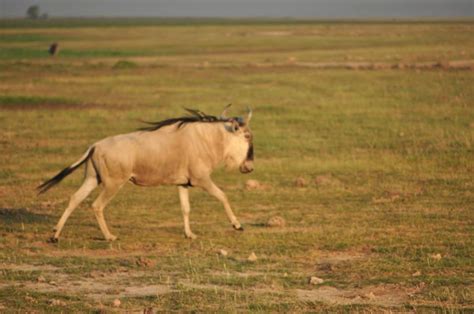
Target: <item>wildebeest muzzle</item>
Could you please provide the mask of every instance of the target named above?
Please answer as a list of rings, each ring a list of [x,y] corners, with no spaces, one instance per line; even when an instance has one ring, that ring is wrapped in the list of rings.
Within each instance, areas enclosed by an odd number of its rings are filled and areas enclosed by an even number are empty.
[[[246,161],[248,160],[244,161],[239,168],[240,172],[245,174],[248,173],[252,172],[254,169],[253,165],[253,161]]]
[[[241,173],[249,173],[253,171],[254,169],[253,163],[254,155],[252,142],[249,147],[245,161],[240,165],[239,169]]]

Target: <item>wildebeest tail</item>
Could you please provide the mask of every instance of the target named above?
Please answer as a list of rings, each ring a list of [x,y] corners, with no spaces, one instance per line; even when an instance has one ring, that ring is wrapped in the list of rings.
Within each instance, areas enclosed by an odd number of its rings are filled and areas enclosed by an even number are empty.
[[[67,176],[73,172],[89,159],[92,155],[94,151],[94,147],[90,147],[86,152],[78,161],[68,167],[64,169],[55,176],[37,187],[38,191],[38,194],[41,194],[45,192],[55,185],[59,183]]]

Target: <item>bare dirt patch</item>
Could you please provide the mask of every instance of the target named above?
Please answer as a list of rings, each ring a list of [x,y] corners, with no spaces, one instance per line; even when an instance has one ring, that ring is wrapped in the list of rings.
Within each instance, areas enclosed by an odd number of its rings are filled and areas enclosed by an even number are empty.
[[[215,271],[211,273],[210,274],[210,275],[218,277],[232,277],[230,276],[243,278],[258,277],[273,274],[279,274],[277,273],[260,272],[256,271],[238,272],[234,271],[232,272],[226,271],[228,272],[220,271]]]
[[[294,63],[297,65],[308,67],[313,67],[325,69],[334,68],[341,68],[355,70],[371,70],[394,69],[404,69],[427,70],[435,69],[452,70],[474,70],[474,60],[458,60],[456,61],[449,61],[443,62],[437,61],[425,62],[403,63],[399,63],[367,62],[342,62],[320,63]]]
[[[120,258],[124,258],[137,257],[139,258],[143,255],[147,253],[147,251],[140,249],[133,250],[131,249],[123,250],[114,248],[106,249],[90,249],[86,248],[65,250],[57,249],[53,247],[53,248],[46,252],[41,252],[42,256],[55,257],[91,257],[95,259]],[[50,248],[51,248],[51,244],[45,244]],[[111,243],[111,245],[120,245],[118,244]],[[158,249],[154,250],[157,251]]]
[[[60,268],[50,265],[40,265],[20,264],[0,264],[0,270],[4,270],[25,271],[56,271]]]
[[[272,227],[268,227],[265,222],[265,224],[261,224],[265,227],[263,228],[257,228],[247,229],[249,230],[245,231],[253,234],[266,233],[270,234],[287,233],[289,234],[294,233],[312,233],[315,231],[310,228],[306,227],[278,227],[276,228]]]
[[[91,277],[82,277],[79,279],[73,275],[66,274],[59,272],[60,268],[47,265],[43,266],[27,265],[1,265],[0,269],[8,269],[20,271],[29,271],[38,270],[42,271],[41,280],[17,282],[7,284],[1,286],[6,287],[10,286],[48,293],[51,292],[59,292],[71,295],[84,295],[90,299],[99,300],[108,300],[125,297],[134,297],[155,296],[168,293],[172,291],[171,287],[167,285],[154,284],[148,285],[133,284],[133,280],[141,278],[149,274],[141,271],[131,272],[99,273],[91,274]]]
[[[148,296],[155,296],[169,293],[173,290],[169,287],[164,285],[150,285],[146,286],[138,286],[126,287],[124,291],[118,295],[121,297],[125,296],[127,297]]]
[[[289,36],[293,35],[293,33],[288,31],[268,31],[264,32],[261,32],[257,33],[258,35],[269,36],[274,36],[278,37],[285,36]]]
[[[376,286],[370,286],[362,288],[340,289],[328,286],[324,286],[311,290],[296,289],[297,296],[300,300],[304,301],[321,302],[329,304],[346,305],[356,304],[367,305],[374,305],[386,307],[395,307],[404,305],[410,300],[410,296],[417,292],[421,291],[422,287],[410,288],[406,288],[396,285],[380,285]]]
[[[362,252],[350,251],[346,251],[334,252],[317,250],[309,253],[309,258],[315,261],[319,264],[327,263],[332,264],[340,263],[342,262],[356,260],[360,259],[367,258],[368,255]]]
[[[75,274],[68,274],[61,272],[61,268],[48,265],[8,264],[2,264],[0,269],[11,269],[19,271],[30,271],[37,270],[41,271],[41,280],[33,280],[18,282],[13,282],[0,285],[0,287],[14,287],[18,289],[24,289],[47,293],[60,293],[70,295],[81,295],[91,300],[101,303],[123,298],[155,297],[174,292],[180,286],[190,289],[217,291],[224,291],[233,293],[241,289],[234,287],[223,287],[219,285],[198,283],[187,280],[179,280],[173,283],[140,283],[144,278],[159,277],[159,272],[148,270],[105,272],[93,272],[86,276],[79,277]],[[389,284],[385,285],[374,285],[361,288],[347,288],[343,289],[329,286],[315,285],[313,289],[293,289],[289,291],[281,287],[255,287],[250,290],[258,294],[280,294],[290,292],[295,293],[299,301],[307,302],[320,302],[332,305],[373,305],[385,307],[398,307],[409,303],[413,295],[422,291],[424,286],[409,288],[399,285]],[[318,256],[318,263],[336,263],[363,257],[363,253],[349,252],[336,253],[317,251],[310,256]],[[247,272],[214,272],[209,275],[216,277],[234,277],[243,278],[269,276],[267,272],[251,271]],[[276,275],[287,276],[277,273],[272,273]]]
[[[212,284],[200,284],[192,283],[188,281],[180,281],[180,284],[188,288],[194,289],[205,290],[224,291],[232,293],[238,290],[233,288],[224,287]],[[276,294],[283,293],[283,291],[279,291],[274,289],[266,288],[252,288],[251,291],[255,293],[261,294],[265,294],[269,293]]]
[[[374,62],[370,61],[350,62],[298,62],[295,60],[291,59],[291,61],[286,63],[255,63],[250,65],[258,68],[279,67],[285,67],[289,66],[306,68],[323,69],[336,69],[359,70],[383,70],[388,69],[401,70],[405,69],[410,70],[431,70],[435,69],[444,70],[474,70],[474,60],[463,60],[439,61],[404,63]]]

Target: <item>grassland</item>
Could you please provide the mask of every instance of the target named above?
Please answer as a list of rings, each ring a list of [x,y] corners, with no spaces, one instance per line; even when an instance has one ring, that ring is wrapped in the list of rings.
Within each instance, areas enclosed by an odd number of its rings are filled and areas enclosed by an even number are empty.
[[[27,311],[54,312],[115,310],[242,311],[436,311],[443,312],[474,311],[473,283],[474,169],[474,72],[442,69],[388,69],[378,70],[314,69],[297,63],[372,62],[401,63],[474,59],[474,25],[472,21],[432,22],[378,22],[250,21],[54,20],[37,23],[6,20],[0,26],[0,311]],[[184,105],[217,114],[230,102],[237,113],[250,104],[255,111],[252,122],[256,151],[256,172],[246,176],[219,170],[214,178],[228,196],[246,230],[242,234],[232,230],[219,203],[200,190],[191,190],[191,223],[198,240],[184,240],[177,190],[173,187],[145,188],[126,186],[106,209],[106,219],[119,240],[105,243],[90,208],[92,196],[72,214],[57,245],[47,243],[51,230],[83,177],[79,171],[45,195],[38,197],[34,187],[79,157],[91,143],[106,136],[136,130],[140,119],[156,120],[182,114]],[[277,214],[286,220],[286,228],[269,228],[265,222]],[[47,56],[47,47],[55,40],[61,47],[57,57]],[[247,189],[244,182],[251,178],[265,185],[260,189]],[[324,279],[323,285],[307,284],[311,275]],[[294,186],[300,176],[308,183],[303,187]],[[246,259],[253,252],[259,257],[254,263]],[[222,248],[230,252],[226,258],[218,253]],[[112,306],[115,298],[122,302],[118,308]]]

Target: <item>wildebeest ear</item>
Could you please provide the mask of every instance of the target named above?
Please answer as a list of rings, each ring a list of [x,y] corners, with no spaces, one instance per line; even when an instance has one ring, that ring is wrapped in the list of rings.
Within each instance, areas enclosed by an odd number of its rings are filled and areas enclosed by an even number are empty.
[[[238,121],[237,120],[232,118],[227,121],[229,122],[225,124],[225,126],[226,130],[233,133],[239,130],[240,126]]]

